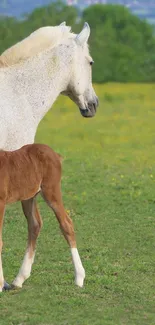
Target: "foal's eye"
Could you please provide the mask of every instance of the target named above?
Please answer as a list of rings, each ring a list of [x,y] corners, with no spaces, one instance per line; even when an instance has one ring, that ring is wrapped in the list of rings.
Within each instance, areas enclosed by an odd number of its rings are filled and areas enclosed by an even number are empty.
[[[91,67],[94,63],[93,59],[91,62],[90,60],[90,62]]]

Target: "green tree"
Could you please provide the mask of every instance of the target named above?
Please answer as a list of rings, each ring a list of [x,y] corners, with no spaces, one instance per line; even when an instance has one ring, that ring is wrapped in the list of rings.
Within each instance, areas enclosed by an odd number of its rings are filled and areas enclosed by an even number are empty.
[[[72,6],[68,6],[62,2],[60,1],[56,1],[45,7],[38,8],[33,11],[30,15],[28,15],[27,19],[25,22],[25,26],[27,26],[26,30],[27,30],[29,25],[29,30],[34,30],[40,27],[44,26],[59,25],[61,22],[66,21],[68,26],[69,25],[71,26],[76,23],[75,22],[77,18],[77,10],[76,8]]]
[[[72,26],[75,25],[77,19],[78,11],[75,7],[69,6],[59,1],[56,1],[45,7],[38,8],[34,10],[31,14],[25,16],[23,20],[18,20],[14,18],[2,17],[0,19],[0,52],[4,51],[4,50],[22,39],[26,37],[35,30],[43,26],[52,26],[59,25],[61,22],[66,21],[68,25]]]
[[[130,12],[128,9],[122,6],[110,5],[94,5],[85,9],[83,13],[83,20],[89,22],[92,31],[90,40],[91,52],[95,61],[94,70],[94,81],[98,82],[111,81],[120,81],[124,82],[131,81],[155,81],[155,76],[154,55],[151,54],[155,52],[155,41],[152,27],[146,22],[141,20]]]
[[[0,52],[2,52],[11,45],[11,44],[16,43],[17,37],[17,29],[18,23],[16,19],[11,17],[1,17],[0,20]]]

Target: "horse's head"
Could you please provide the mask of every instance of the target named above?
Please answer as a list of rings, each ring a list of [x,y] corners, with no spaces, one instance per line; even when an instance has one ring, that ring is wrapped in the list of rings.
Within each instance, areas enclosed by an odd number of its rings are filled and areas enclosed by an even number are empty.
[[[69,83],[66,90],[63,93],[71,98],[78,106],[83,117],[92,117],[95,115],[98,104],[98,99],[93,88],[92,83],[92,68],[93,60],[89,53],[88,46],[87,42],[90,34],[90,28],[88,24],[89,23],[85,23],[83,28],[81,32],[77,35],[74,40],[75,44],[74,49],[75,49],[74,54],[71,74]]]

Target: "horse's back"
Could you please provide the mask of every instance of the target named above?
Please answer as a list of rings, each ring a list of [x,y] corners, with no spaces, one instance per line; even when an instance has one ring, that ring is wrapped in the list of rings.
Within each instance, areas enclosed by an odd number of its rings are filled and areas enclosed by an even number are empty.
[[[53,47],[59,44],[61,40],[62,40],[67,36],[68,36],[70,31],[70,27],[68,26],[64,26],[63,28],[60,26],[46,26],[38,29],[22,40],[4,51],[1,55],[0,58],[0,68],[3,67],[10,66],[21,62],[26,60],[31,57],[45,50],[50,47]]]
[[[45,144],[41,144],[35,143],[33,144],[29,144],[25,146],[22,147],[21,150],[25,150],[28,154],[34,157],[38,160],[44,165],[46,166],[49,165],[54,167],[58,167],[61,166],[62,158],[63,157],[52,149],[52,148]]]

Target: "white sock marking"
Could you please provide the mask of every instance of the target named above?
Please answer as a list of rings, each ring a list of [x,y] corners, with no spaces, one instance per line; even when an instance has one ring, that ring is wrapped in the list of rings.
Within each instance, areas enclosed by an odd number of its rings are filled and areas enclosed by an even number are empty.
[[[22,287],[23,282],[30,276],[31,272],[32,265],[34,260],[35,252],[31,258],[29,256],[29,252],[27,251],[25,255],[23,260],[22,265],[17,276],[13,282],[13,285],[18,287]]]
[[[85,276],[85,271],[82,264],[77,248],[71,248],[71,251],[72,259],[75,271],[75,282],[78,286],[82,287],[83,285],[84,280]]]
[[[2,265],[2,259],[0,255],[0,291],[1,293],[3,288],[4,282],[3,272]]]

